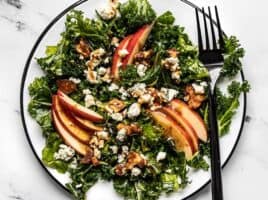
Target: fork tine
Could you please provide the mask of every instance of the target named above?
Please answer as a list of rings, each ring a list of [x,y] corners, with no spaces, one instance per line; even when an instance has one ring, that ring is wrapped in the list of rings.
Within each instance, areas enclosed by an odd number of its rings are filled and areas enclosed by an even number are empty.
[[[213,23],[212,14],[211,16],[211,11],[210,7],[208,7],[209,15],[210,24],[211,28],[212,36],[213,49],[217,49],[217,44],[215,34]]]
[[[224,45],[223,35],[220,22],[219,17],[217,6],[215,6],[215,10],[217,22],[218,31],[219,35],[219,39],[220,49],[223,49]]]
[[[209,50],[210,49],[209,38],[207,25],[206,16],[204,9],[205,8],[202,8],[203,18],[205,31],[206,45],[206,49]]]
[[[200,25],[199,17],[198,12],[199,12],[197,8],[195,8],[196,16],[197,25],[198,37],[198,41],[199,51],[202,51],[203,49],[202,37]]]

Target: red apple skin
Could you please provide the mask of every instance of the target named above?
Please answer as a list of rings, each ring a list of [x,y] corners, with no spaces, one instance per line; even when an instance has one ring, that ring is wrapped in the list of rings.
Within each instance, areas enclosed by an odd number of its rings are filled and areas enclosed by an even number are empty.
[[[57,131],[63,140],[66,145],[70,146],[78,153],[84,156],[86,155],[89,150],[89,147],[86,145],[82,143],[70,134],[61,123],[56,114],[54,110],[52,108],[52,114],[53,122]]]
[[[86,130],[91,131],[102,131],[103,129],[104,128],[95,125],[90,121],[86,119],[76,116],[75,114],[70,112],[70,114],[77,125]]]
[[[79,104],[63,93],[62,91],[58,90],[57,94],[59,98],[59,100],[62,106],[74,113],[76,115],[89,120],[93,122],[101,122],[103,121],[103,117],[99,114],[94,111],[87,108]]]
[[[160,110],[169,116],[178,123],[179,127],[180,125],[184,130],[190,137],[192,141],[194,149],[194,152],[197,152],[199,148],[198,138],[191,124],[187,121],[176,111],[168,106],[164,107]]]
[[[113,59],[112,65],[111,72],[112,77],[117,80],[118,78],[119,80],[119,67],[120,69],[119,63],[123,62],[122,61],[122,59],[119,55],[119,51],[123,49],[126,49],[128,44],[131,39],[133,35],[130,35],[126,37],[121,41],[114,54]]]
[[[152,117],[156,122],[157,123],[164,128],[166,136],[169,137],[170,137],[174,140],[176,149],[179,151],[183,151],[185,154],[187,160],[188,160],[192,159],[194,152],[194,148],[192,142],[191,144],[191,139],[188,134],[186,134],[184,130],[179,126],[177,124],[174,120],[162,112],[158,111],[152,111],[151,114]]]
[[[206,142],[207,142],[208,138],[208,135],[206,126],[203,119],[202,119],[198,113],[193,110],[189,108],[189,106],[182,101],[178,99],[175,99],[170,102],[170,107],[175,110],[185,119],[191,124],[196,134],[201,141]]]
[[[123,69],[127,66],[125,65],[131,64],[133,63],[134,57],[144,46],[145,43],[153,27],[154,23],[147,25],[145,25],[138,30],[133,36],[130,40],[127,46],[127,50],[129,53],[123,60],[123,66],[122,64]]]
[[[53,99],[52,104],[53,109],[55,112],[62,125],[64,126],[66,130],[83,143],[88,144],[90,140],[90,135],[93,134],[93,131],[90,132],[80,128],[74,121],[70,114],[69,114],[67,110],[64,110],[64,109],[60,104],[57,96],[55,94],[52,99]]]

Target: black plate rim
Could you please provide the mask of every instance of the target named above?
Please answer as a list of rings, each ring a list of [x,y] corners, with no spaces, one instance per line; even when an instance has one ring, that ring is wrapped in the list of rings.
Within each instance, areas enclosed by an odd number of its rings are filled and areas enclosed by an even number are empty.
[[[34,155],[42,167],[52,180],[60,186],[65,191],[70,195],[71,194],[69,190],[60,182],[55,178],[43,163],[42,161],[35,150],[29,134],[28,131],[25,119],[24,109],[23,105],[24,105],[23,93],[25,85],[25,81],[27,76],[28,70],[30,66],[31,61],[36,50],[43,38],[53,25],[59,20],[67,13],[71,10],[89,0],[79,0],[71,5],[65,9],[52,20],[46,27],[42,32],[36,41],[27,59],[23,72],[21,80],[20,95],[20,108],[21,118],[25,134],[28,142],[32,151],[33,151]],[[243,93],[244,103],[242,120],[238,136],[234,145],[231,151],[231,152],[225,162],[223,163],[222,168],[224,168],[230,160],[238,144],[241,137],[245,121],[246,115],[247,101],[247,97],[246,93]],[[195,195],[205,188],[211,181],[212,180],[209,180],[198,189],[191,194],[181,200],[185,200]],[[197,8],[200,12],[201,10],[198,6],[187,0],[180,0],[183,2],[194,8]],[[240,72],[242,80],[242,81],[246,80],[242,69]]]

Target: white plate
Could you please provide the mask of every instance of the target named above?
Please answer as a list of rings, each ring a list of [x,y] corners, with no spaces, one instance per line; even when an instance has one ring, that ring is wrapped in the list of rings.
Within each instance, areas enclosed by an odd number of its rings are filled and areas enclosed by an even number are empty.
[[[34,58],[44,56],[46,46],[56,44],[60,38],[60,34],[64,29],[64,24],[66,13],[73,8],[80,10],[83,10],[88,17],[94,17],[96,9],[104,5],[108,0],[88,0],[82,0],[72,5],[57,16],[42,33],[34,46],[29,56],[22,79],[21,92],[21,107],[22,119],[27,137],[34,153],[44,168],[53,179],[64,188],[67,190],[64,185],[69,180],[67,175],[63,175],[58,173],[54,170],[47,168],[42,164],[41,157],[42,148],[45,146],[45,140],[37,123],[32,119],[27,111],[27,106],[30,100],[29,94],[27,89],[29,84],[33,81],[35,77],[42,76],[43,72],[37,64]],[[197,39],[195,18],[193,6],[181,1],[169,0],[162,1],[160,0],[151,0],[154,9],[160,14],[168,10],[172,11],[176,18],[176,24],[184,26],[192,41],[196,43]],[[223,166],[227,163],[233,152],[236,146],[242,131],[246,109],[246,97],[245,94],[240,96],[240,106],[234,118],[230,129],[230,133],[220,139],[221,151],[221,157]],[[187,186],[184,190],[174,193],[168,196],[162,196],[160,200],[181,200],[189,197],[199,191],[207,185],[210,179],[210,172],[200,171],[190,171],[189,178],[192,183]],[[111,183],[105,182],[99,182],[88,191],[87,199],[102,200],[122,200],[122,198],[115,193]],[[242,73],[236,77],[236,80],[243,81],[243,74]],[[221,87],[225,87],[223,83]]]

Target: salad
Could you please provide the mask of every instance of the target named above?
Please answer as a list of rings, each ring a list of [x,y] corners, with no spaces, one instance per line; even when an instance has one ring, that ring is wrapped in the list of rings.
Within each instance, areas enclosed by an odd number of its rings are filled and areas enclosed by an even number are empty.
[[[208,170],[209,145],[207,121],[208,112],[207,99],[207,81],[209,81],[209,73],[202,63],[198,60],[198,49],[192,43],[185,32],[183,27],[174,24],[175,18],[169,10],[158,16],[147,0],[129,0],[123,4],[115,0],[110,0],[106,7],[96,11],[96,19],[90,19],[85,17],[83,12],[76,10],[71,11],[66,17],[65,30],[61,35],[61,39],[56,46],[47,46],[45,57],[37,58],[38,63],[45,75],[37,78],[29,85],[29,93],[31,97],[28,108],[29,113],[41,127],[46,144],[42,152],[42,160],[45,165],[56,170],[60,173],[68,173],[72,181],[65,185],[76,199],[82,200],[86,198],[86,192],[99,180],[112,181],[115,191],[125,199],[142,200],[156,200],[162,195],[181,190],[191,183],[187,175],[190,167],[199,170]],[[249,85],[246,81],[242,83],[230,81],[226,94],[216,88],[219,131],[221,135],[227,134],[233,117],[239,105],[239,97],[241,93],[249,91]],[[220,80],[231,79],[242,69],[241,59],[244,55],[244,51],[235,37],[225,38],[225,62],[221,72]]]

